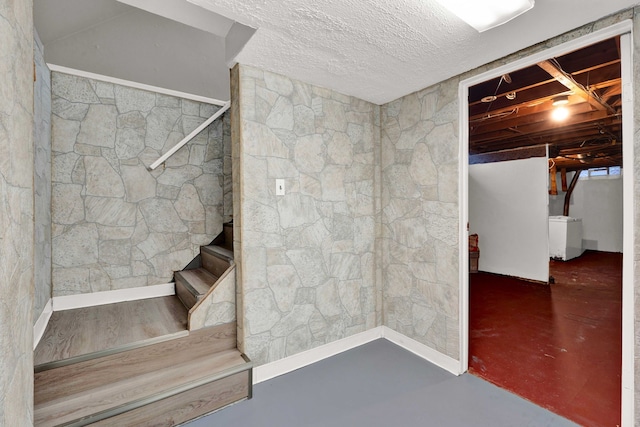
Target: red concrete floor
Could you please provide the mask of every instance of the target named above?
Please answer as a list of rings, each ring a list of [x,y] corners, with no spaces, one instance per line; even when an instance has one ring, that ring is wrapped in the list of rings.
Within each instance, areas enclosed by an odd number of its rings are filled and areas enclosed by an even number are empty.
[[[470,275],[470,372],[497,385],[584,426],[619,426],[621,398],[621,342],[622,266],[622,254],[587,251],[579,258],[567,262],[551,261],[550,271],[555,280],[553,285],[534,284],[512,278],[482,272]]]

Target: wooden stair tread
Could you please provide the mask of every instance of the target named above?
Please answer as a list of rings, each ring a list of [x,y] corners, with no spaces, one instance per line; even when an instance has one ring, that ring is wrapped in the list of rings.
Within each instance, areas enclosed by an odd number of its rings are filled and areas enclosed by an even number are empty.
[[[192,331],[188,336],[128,351],[36,373],[34,377],[35,386],[34,395],[34,404],[38,405],[64,395],[79,393],[102,385],[106,379],[113,382],[121,380],[133,375],[137,375],[160,370],[167,366],[189,362],[189,360],[236,348],[236,323],[230,323],[224,325]]]
[[[179,364],[171,363],[171,357],[164,358],[170,363],[161,369],[137,375],[133,373],[126,378],[114,381],[109,377],[104,378],[104,383],[93,388],[89,391],[83,390],[77,391],[72,388],[65,389],[65,394],[47,402],[40,402],[34,406],[36,425],[47,425],[47,420],[52,421],[54,425],[75,420],[102,411],[117,407],[138,399],[156,395],[165,391],[196,381],[204,376],[211,376],[240,365],[247,363],[237,349],[231,349],[208,355],[204,355]]]
[[[187,334],[187,310],[177,297],[173,295],[169,296],[122,302],[53,312],[42,338],[34,351],[34,365],[39,366],[55,362],[67,361],[71,359],[118,348],[127,349],[145,342],[150,343],[160,341],[174,334]]]
[[[176,279],[177,281],[179,277],[183,279],[196,291],[196,295],[205,295],[218,278],[204,268],[198,268],[196,269],[179,271],[175,273]]]
[[[228,405],[251,397],[252,389],[250,384],[252,376],[250,370],[245,370],[218,380],[194,387],[180,393],[105,419],[92,423],[92,427],[132,426],[143,427],[150,427],[182,425]]]
[[[202,246],[200,251],[206,252],[210,254],[227,260],[233,263],[234,256],[233,251],[217,245],[211,245],[207,246]]]
[[[139,341],[134,342],[118,346],[111,347],[107,349],[83,354],[76,356],[37,365],[34,366],[34,372],[39,372],[85,361],[132,350],[138,348],[148,346],[175,339],[188,336],[189,332],[187,329],[174,333]]]

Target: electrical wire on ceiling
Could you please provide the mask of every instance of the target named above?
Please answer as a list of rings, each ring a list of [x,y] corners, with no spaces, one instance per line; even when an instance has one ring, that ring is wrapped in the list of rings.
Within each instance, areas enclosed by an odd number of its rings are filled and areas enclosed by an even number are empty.
[[[471,120],[469,120],[469,123],[473,123],[482,122],[490,119],[499,118],[504,118],[518,113],[518,108],[515,108],[515,109],[508,111],[503,112],[494,114],[487,114],[484,116]]]
[[[617,135],[615,135],[605,127],[601,124],[599,123],[595,126],[597,126],[601,135],[605,135],[607,136],[612,140],[617,140],[619,139]]]
[[[587,76],[587,88],[578,82],[574,79],[573,75],[565,71],[555,57],[548,60],[560,71],[565,78],[569,80],[578,87],[580,88],[591,97],[604,105],[608,105],[604,101],[596,92],[589,89],[589,73]]]
[[[493,102],[497,99],[497,95],[501,86],[504,81],[508,84],[512,83],[512,81],[511,76],[507,73],[501,76],[499,80],[493,95],[482,98],[482,102],[488,102],[487,110],[486,110],[485,114],[489,112],[491,108]]]

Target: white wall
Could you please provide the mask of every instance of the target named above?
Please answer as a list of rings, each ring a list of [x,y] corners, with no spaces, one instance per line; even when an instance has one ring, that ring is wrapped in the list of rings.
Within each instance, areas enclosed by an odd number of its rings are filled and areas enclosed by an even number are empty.
[[[547,162],[546,158],[533,158],[524,160],[472,165],[469,166],[469,211],[470,233],[478,233],[480,250],[479,269],[482,271],[547,282],[549,273],[548,240],[548,217]]]
[[[60,39],[51,41],[43,40],[45,47],[45,59],[49,63],[150,85],[223,100],[229,100],[229,72],[225,62],[225,39],[223,38],[141,10],[133,9],[128,12],[95,26]]]
[[[583,248],[585,249],[609,252],[623,252],[623,181],[621,176],[580,178],[571,197],[569,216],[583,219]],[[565,194],[559,187],[558,196],[549,196],[549,205],[550,215],[562,215]],[[573,173],[567,173],[567,181],[571,180]],[[560,177],[558,173],[558,183],[560,183]]]

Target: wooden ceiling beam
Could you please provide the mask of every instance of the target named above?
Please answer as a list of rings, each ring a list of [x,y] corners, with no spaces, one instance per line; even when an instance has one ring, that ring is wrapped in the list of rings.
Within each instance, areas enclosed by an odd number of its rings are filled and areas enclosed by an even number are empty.
[[[602,91],[601,98],[606,99],[622,94],[622,88],[621,83],[617,85],[608,86],[603,92]]]
[[[510,73],[510,82],[498,77],[469,88],[469,153],[483,159],[498,155],[502,156],[542,149],[549,144],[549,153],[553,157],[560,153],[569,158],[558,158],[560,170],[563,163],[572,171],[591,167],[616,165],[622,162],[621,143],[611,145],[611,141],[621,141],[621,73],[619,48],[613,38],[586,48]],[[570,118],[562,123],[553,122],[548,115],[553,111],[552,99],[561,94],[569,96]],[[496,99],[488,103],[481,102],[482,97],[495,95]],[[516,95],[507,97],[511,92]]]
[[[581,154],[588,151],[590,152],[605,151],[620,151],[622,147],[619,143],[610,143],[606,144],[591,145],[573,148],[566,148],[560,150],[560,155],[574,155]]]
[[[605,111],[591,111],[581,114],[572,115],[565,122],[554,122],[549,118],[548,120],[515,126],[506,128],[503,126],[495,130],[491,130],[488,132],[481,132],[481,129],[470,137],[470,143],[475,143],[493,139],[507,139],[511,137],[516,133],[529,134],[534,134],[542,132],[562,132],[577,125],[589,124],[590,126],[595,122],[600,122],[604,127],[615,123],[620,120],[617,116],[611,116]]]
[[[613,81],[621,76],[620,60],[589,67],[571,74],[576,82],[590,89],[602,82]],[[519,85],[514,82],[511,84],[503,84],[495,95],[499,99],[492,106],[492,110],[495,104],[500,104],[499,100],[503,99],[509,92],[516,92],[518,99],[526,98],[526,93],[531,92],[552,95],[557,94],[563,89],[556,89],[551,91],[542,89],[558,81],[536,66],[537,69],[545,73],[548,78],[542,79],[534,82],[528,81],[519,81]],[[484,103],[479,99],[469,99],[469,107],[480,105],[488,106]],[[493,95],[495,91],[487,88],[482,94],[485,95]],[[565,87],[560,84],[560,88]]]
[[[566,87],[582,98],[598,110],[606,110],[615,115],[615,110],[610,106],[586,90],[583,86],[579,84],[567,73],[563,71],[560,67],[548,60],[538,63],[537,65],[548,73]]]
[[[547,105],[543,106],[539,105],[535,107],[535,111],[527,111],[519,110],[512,115],[507,116],[503,118],[495,118],[482,121],[477,121],[471,122],[471,133],[470,138],[474,138],[475,136],[502,129],[509,128],[515,128],[524,125],[543,122],[547,123],[550,119],[551,108]],[[587,102],[574,105],[570,108],[571,116],[575,117],[587,113],[594,113]],[[605,112],[599,111],[596,117],[601,118],[605,118],[609,115]]]
[[[529,147],[537,145],[546,144],[554,145],[561,149],[578,146],[586,141],[594,141],[607,139],[607,135],[601,134],[591,126],[586,128],[574,129],[564,132],[543,132],[538,134],[520,135],[513,134],[511,138],[498,140],[490,140],[472,144],[470,142],[469,149],[470,154],[476,154],[501,150],[505,150],[520,147]],[[620,124],[607,128],[613,133],[619,132],[621,127]]]
[[[609,61],[585,68],[574,72],[570,74],[576,78],[585,73],[591,72],[605,68],[610,68],[612,67],[616,69],[621,69],[621,62],[620,58],[615,60]]]
[[[559,157],[553,159],[555,163],[557,168],[564,169],[568,171],[573,171],[594,168],[618,166],[623,166],[623,160],[621,155],[620,157],[610,158],[595,159],[587,162],[578,160],[571,159],[567,159]]]

